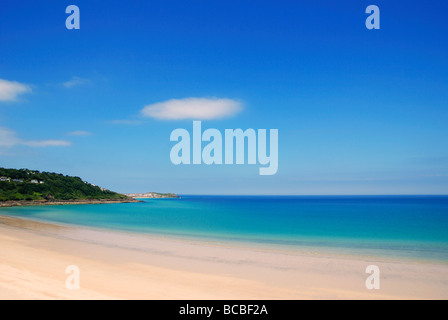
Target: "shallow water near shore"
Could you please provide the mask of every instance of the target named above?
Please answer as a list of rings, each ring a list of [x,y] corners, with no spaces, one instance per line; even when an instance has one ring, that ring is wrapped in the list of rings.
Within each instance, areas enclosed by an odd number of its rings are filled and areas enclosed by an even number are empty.
[[[298,196],[183,196],[182,199],[147,199],[142,203],[41,207],[27,207],[1,208],[0,214],[58,223],[165,236],[175,236],[228,242],[249,243],[264,246],[278,246],[290,250],[322,251],[344,254],[358,254],[366,256],[381,256],[389,258],[405,258],[426,261],[435,261],[448,262],[448,196],[374,196],[344,197],[316,196],[312,197]]]

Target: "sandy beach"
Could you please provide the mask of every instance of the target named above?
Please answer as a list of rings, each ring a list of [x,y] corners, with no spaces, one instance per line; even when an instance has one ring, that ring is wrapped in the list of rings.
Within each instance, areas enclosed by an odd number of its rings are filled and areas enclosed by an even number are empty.
[[[291,251],[171,238],[164,238],[57,225],[22,219],[0,216],[0,299],[251,299],[448,299],[448,265],[418,262],[394,261]],[[381,271],[381,290],[366,290],[366,267],[373,264],[379,266]],[[67,290],[65,283],[68,276],[65,272],[68,265],[77,265],[80,270],[80,290]]]

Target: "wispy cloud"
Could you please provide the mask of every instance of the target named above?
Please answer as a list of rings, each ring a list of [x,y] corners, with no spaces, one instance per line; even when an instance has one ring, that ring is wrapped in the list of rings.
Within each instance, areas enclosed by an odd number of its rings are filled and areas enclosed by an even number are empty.
[[[0,79],[0,101],[16,101],[19,95],[26,93],[31,92],[31,88],[27,85],[14,81],[10,81],[2,79]]]
[[[41,148],[46,147],[63,147],[70,146],[71,142],[63,140],[45,140],[35,141],[29,140],[31,141],[21,141],[21,144],[24,145],[31,147]]]
[[[90,136],[91,134],[90,132],[86,131],[78,130],[80,131],[74,131],[67,133],[68,135],[73,136]]]
[[[175,99],[149,105],[144,107],[141,112],[142,116],[163,120],[182,120],[186,119],[201,120],[219,119],[233,116],[242,110],[242,104],[238,101],[230,99],[206,98],[186,98],[184,99]]]
[[[16,132],[8,128],[4,127],[0,127],[0,147],[11,147],[21,145],[38,148],[49,147],[63,147],[70,146],[71,142],[63,140],[26,140],[19,138]]]
[[[74,76],[71,80],[64,82],[62,85],[67,88],[72,88],[78,86],[86,85],[91,83],[91,81],[87,79],[85,79],[78,77]]]
[[[4,127],[0,127],[0,147],[11,147],[15,145],[20,144],[21,141],[17,136],[16,132]]]

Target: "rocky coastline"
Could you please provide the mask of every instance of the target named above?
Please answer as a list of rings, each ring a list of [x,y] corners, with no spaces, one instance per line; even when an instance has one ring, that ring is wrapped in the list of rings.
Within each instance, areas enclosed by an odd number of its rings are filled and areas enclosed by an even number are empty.
[[[126,196],[136,199],[155,199],[174,198],[179,198],[181,197],[173,193],[164,193],[150,192],[148,193],[138,193],[126,194]]]
[[[141,201],[131,198],[126,199],[98,199],[76,200],[36,200],[30,201],[26,200],[14,201],[8,201],[0,202],[0,207],[8,207],[31,206],[39,206],[74,205],[102,204],[108,204],[131,203],[136,203]]]

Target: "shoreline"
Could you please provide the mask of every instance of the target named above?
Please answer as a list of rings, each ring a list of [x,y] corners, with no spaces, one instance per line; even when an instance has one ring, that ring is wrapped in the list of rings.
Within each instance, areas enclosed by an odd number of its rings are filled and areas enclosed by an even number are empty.
[[[241,247],[203,241],[156,237],[112,231],[94,230],[82,227],[61,225],[0,215],[0,299],[221,299],[444,299],[448,299],[448,265],[433,263],[411,263],[403,261],[384,261],[373,258],[341,257],[281,251],[268,248]],[[382,290],[369,291],[365,287],[365,267],[375,263],[381,268]],[[81,291],[70,291],[65,288],[65,267],[75,264],[81,268]]]
[[[118,200],[100,199],[96,200],[94,199],[88,200],[46,200],[48,201],[30,200],[8,201],[0,202],[0,208],[14,207],[31,206],[46,206],[69,205],[79,205],[100,204],[109,204],[132,203],[136,203],[143,202],[135,199],[125,199],[121,200],[117,199]]]
[[[42,219],[24,216],[17,216],[8,212],[2,212],[0,206],[0,224],[6,219],[22,220],[43,225],[50,225],[68,229],[79,229],[102,233],[109,233],[112,235],[119,234],[161,240],[169,240],[199,244],[207,243],[209,245],[215,245],[221,247],[244,248],[250,250],[260,250],[258,249],[308,256],[319,256],[346,259],[373,260],[383,262],[397,263],[425,264],[429,265],[434,264],[448,266],[448,259],[437,257],[418,256],[411,254],[413,245],[409,245],[409,251],[403,247],[404,243],[398,242],[393,247],[387,248],[379,246],[365,247],[361,247],[345,246],[342,241],[339,245],[326,245],[311,243],[304,239],[302,243],[282,242],[282,240],[264,239],[261,242],[259,238],[229,237],[222,235],[180,233],[159,231],[154,230],[148,231],[126,229],[115,227],[106,227],[69,223]],[[431,249],[431,244],[427,243],[428,249]],[[144,201],[132,201],[129,203],[140,202]],[[353,239],[347,239],[344,241],[353,241]]]

